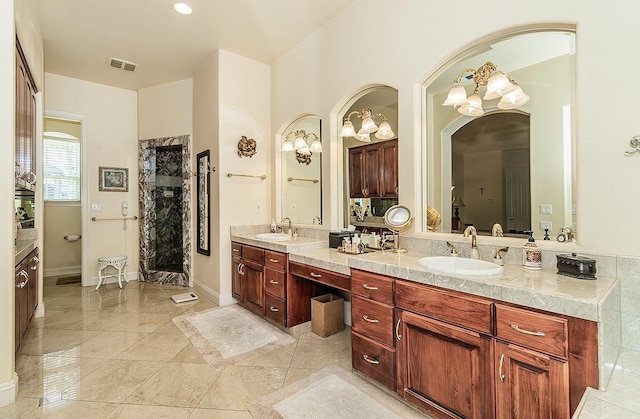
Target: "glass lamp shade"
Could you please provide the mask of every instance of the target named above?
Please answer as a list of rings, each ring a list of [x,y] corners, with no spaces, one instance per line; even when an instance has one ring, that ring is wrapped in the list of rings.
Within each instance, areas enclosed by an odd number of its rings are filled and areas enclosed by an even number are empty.
[[[371,133],[375,132],[379,129],[378,128],[373,120],[370,116],[365,116],[367,117],[363,118],[362,125],[360,132],[361,131],[365,130],[367,133]]]
[[[282,147],[281,151],[286,152],[293,151],[294,149],[292,142],[290,140],[286,140],[282,142]]]
[[[395,134],[394,133],[391,128],[389,123],[386,120],[381,123],[377,132],[375,133],[375,137],[379,139],[385,140],[393,138]]]
[[[362,142],[371,142],[370,134],[367,132],[361,129],[354,137],[358,140]]]
[[[488,80],[486,92],[484,98],[486,100],[494,99],[499,97],[503,94],[501,92],[506,88],[512,85],[508,78],[501,72],[494,72]]]
[[[303,147],[296,151],[300,154],[305,155],[311,155],[311,152],[309,146],[304,146],[306,147]]]
[[[349,120],[348,120],[344,122],[340,135],[342,137],[348,137],[352,136],[355,137],[356,133],[353,125],[351,121]]]
[[[307,145],[305,138],[301,135],[298,135],[295,140],[294,145],[294,149],[299,150],[305,147],[309,148],[308,147],[308,143]]]
[[[497,105],[499,109],[513,109],[521,106],[527,103],[530,99],[530,97],[522,91],[522,90],[519,86],[515,86],[511,91],[503,96]]]
[[[463,105],[467,100],[467,94],[465,89],[460,83],[456,83],[451,89],[448,94],[447,99],[444,101],[443,106],[456,106]]]
[[[317,137],[312,143],[310,147],[310,150],[314,152],[322,152],[322,145],[319,139]]]
[[[484,114],[484,111],[482,107],[482,100],[479,95],[473,94],[469,96],[466,104],[464,104],[458,108],[458,112],[463,115],[470,116],[480,116]]]

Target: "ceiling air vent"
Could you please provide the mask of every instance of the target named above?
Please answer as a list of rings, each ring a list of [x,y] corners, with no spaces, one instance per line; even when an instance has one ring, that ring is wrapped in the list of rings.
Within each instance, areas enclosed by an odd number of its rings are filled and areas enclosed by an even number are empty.
[[[120,70],[133,72],[136,68],[137,64],[120,59],[112,57],[108,57],[106,61],[106,65]]]

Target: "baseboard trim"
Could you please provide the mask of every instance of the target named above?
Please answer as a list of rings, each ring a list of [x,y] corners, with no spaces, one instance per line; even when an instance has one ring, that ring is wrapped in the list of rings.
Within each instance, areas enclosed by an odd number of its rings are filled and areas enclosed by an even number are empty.
[[[43,271],[43,275],[46,279],[46,277],[58,276],[69,275],[81,274],[81,265],[77,265],[75,266],[71,266],[55,268],[50,268]]]
[[[225,294],[221,294],[217,292],[209,287],[205,285],[196,279],[193,279],[193,287],[195,291],[200,293],[210,299],[217,304],[221,306],[236,304],[236,300],[232,297],[231,293]]]
[[[14,372],[12,379],[8,381],[0,383],[0,407],[6,406],[10,404],[15,402],[18,392],[18,375]]]
[[[34,317],[36,318],[44,316],[45,312],[44,302],[40,302],[37,306],[36,310],[34,313]]]

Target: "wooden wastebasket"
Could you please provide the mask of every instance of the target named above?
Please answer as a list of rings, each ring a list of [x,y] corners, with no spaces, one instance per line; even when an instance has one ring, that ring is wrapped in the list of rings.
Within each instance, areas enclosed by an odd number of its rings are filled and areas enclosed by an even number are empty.
[[[344,299],[339,296],[331,294],[327,294],[311,298],[311,328],[314,333],[322,337],[327,337],[340,331],[344,330]]]

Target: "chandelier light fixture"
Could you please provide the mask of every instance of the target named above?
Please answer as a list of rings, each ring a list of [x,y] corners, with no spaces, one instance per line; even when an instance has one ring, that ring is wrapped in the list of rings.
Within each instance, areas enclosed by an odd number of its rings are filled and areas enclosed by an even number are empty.
[[[455,80],[453,86],[449,92],[443,106],[449,106],[458,107],[458,112],[464,115],[471,116],[480,116],[484,114],[484,110],[482,104],[482,100],[489,100],[501,98],[497,107],[504,110],[517,108],[525,104],[529,101],[530,97],[518,86],[517,82],[501,71],[497,69],[496,65],[491,62],[487,62],[477,69],[464,69]],[[466,75],[472,75],[475,86],[474,91],[468,96],[465,88],[462,84],[462,78]],[[479,92],[481,86],[486,86],[486,91],[483,98],[480,97]]]
[[[305,155],[311,155],[311,152],[322,152],[322,146],[319,138],[316,134],[308,133],[304,130],[298,130],[288,133],[284,138],[281,151],[286,152],[291,151],[295,151],[300,154]],[[312,139],[311,145],[308,143],[308,139]]]
[[[384,115],[380,113],[373,113],[370,108],[365,108],[361,111],[352,111],[345,119],[340,135],[342,137],[353,137],[362,142],[371,142],[370,134],[375,132],[375,137],[382,140],[392,139],[395,135]],[[350,119],[354,115],[358,117],[362,120],[361,128],[356,132],[353,124]],[[373,120],[379,117],[382,121],[378,127]]]

